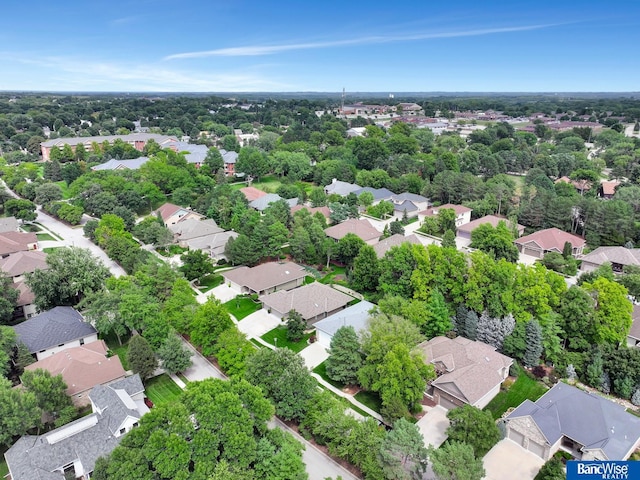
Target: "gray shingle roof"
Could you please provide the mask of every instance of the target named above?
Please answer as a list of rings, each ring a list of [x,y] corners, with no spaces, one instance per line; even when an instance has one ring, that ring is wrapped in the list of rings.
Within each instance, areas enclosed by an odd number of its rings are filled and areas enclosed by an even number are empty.
[[[282,290],[266,295],[262,295],[259,299],[265,308],[271,308],[283,314],[287,314],[290,310],[296,310],[305,320],[310,321],[319,316],[343,307],[354,298],[326,285],[316,282],[287,291]]]
[[[582,257],[583,262],[593,263],[591,264],[601,265],[607,262],[619,264],[624,266],[631,265],[640,266],[640,249],[628,249],[622,246],[609,246],[607,247],[599,247]]]
[[[270,204],[278,201],[284,199],[276,194],[266,194],[256,199],[249,203],[249,206],[259,211],[264,211]],[[289,206],[290,207],[296,206],[298,202],[297,197],[292,199],[285,199]]]
[[[81,316],[76,310],[71,307],[59,306],[35,316],[13,327],[17,334],[19,340],[23,342],[29,349],[32,354],[48,348],[97,333],[96,329]]]
[[[336,180],[330,184],[324,187],[327,194],[337,194],[343,196],[345,196],[362,188],[358,185]]]
[[[534,403],[528,400],[515,409],[507,418],[507,420],[525,416],[531,417],[551,446],[563,436],[566,436],[590,449],[601,449],[609,460],[622,460],[640,437],[640,419],[626,412],[625,408],[596,394],[591,394],[564,383],[558,383]]]
[[[402,245],[403,243],[416,244],[420,245],[421,243],[417,236],[414,234],[412,234],[405,236],[399,234],[395,234],[380,241],[372,247],[375,251],[378,258],[382,258],[392,247]]]
[[[62,146],[66,144],[73,146],[77,145],[81,143],[85,145],[90,145],[94,142],[101,144],[105,141],[112,142],[119,139],[125,142],[131,142],[142,141],[147,142],[152,139],[161,145],[170,141],[176,141],[178,140],[174,137],[159,134],[139,133],[133,133],[135,134],[102,136],[80,137],[73,137],[52,139],[41,143],[40,145],[46,147]]]
[[[316,329],[325,332],[332,337],[342,326],[351,326],[358,333],[367,327],[367,323],[369,316],[369,311],[373,309],[376,305],[364,300],[360,302],[315,323]]]
[[[92,167],[92,170],[98,171],[103,170],[113,170],[120,169],[124,168],[132,170],[136,170],[146,163],[149,159],[148,157],[138,157],[140,158],[125,160],[120,160],[112,159],[102,164]]]
[[[393,195],[392,199],[395,203],[399,203],[404,201],[408,201],[420,203],[428,202],[427,198],[423,196],[407,192],[401,194]]]
[[[364,187],[354,191],[353,193],[358,196],[364,192],[368,192],[372,194],[374,198],[374,201],[390,200],[394,194],[389,190],[385,188],[380,188],[378,189],[370,187]]]

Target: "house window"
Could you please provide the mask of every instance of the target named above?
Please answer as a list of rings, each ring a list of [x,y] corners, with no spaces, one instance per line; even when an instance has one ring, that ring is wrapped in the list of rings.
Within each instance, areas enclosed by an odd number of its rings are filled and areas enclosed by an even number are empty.
[[[85,344],[84,338],[81,338],[79,342],[81,346]]]
[[[62,347],[66,344],[62,343],[64,344],[59,344],[58,347]]]
[[[119,432],[121,435],[125,433],[126,431],[126,429],[125,428],[121,428],[119,431]]]

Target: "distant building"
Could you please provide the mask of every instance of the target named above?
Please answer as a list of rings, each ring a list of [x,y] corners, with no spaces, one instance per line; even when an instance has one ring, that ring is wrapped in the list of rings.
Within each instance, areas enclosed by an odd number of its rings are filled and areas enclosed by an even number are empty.
[[[365,219],[353,219],[353,218],[325,229],[325,233],[328,237],[338,241],[350,233],[354,234],[360,238],[366,243],[370,245],[375,245],[379,240],[382,235],[382,233],[375,229],[369,221]]]
[[[460,226],[470,222],[472,209],[461,205],[451,204],[445,204],[443,205],[430,207],[418,213],[418,217],[421,222],[428,217],[437,217],[440,210],[447,209],[453,209],[456,214],[456,218],[455,225],[459,228]]]

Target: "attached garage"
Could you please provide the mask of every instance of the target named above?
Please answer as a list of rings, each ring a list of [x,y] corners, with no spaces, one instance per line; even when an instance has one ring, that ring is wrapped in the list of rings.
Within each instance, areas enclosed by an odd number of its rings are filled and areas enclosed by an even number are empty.
[[[524,438],[525,438],[523,434],[512,429],[509,429],[509,432],[508,437],[517,444],[521,446],[522,446],[524,442]]]
[[[545,446],[542,445],[535,442],[531,440],[529,440],[528,450],[530,451],[541,458],[545,459]]]

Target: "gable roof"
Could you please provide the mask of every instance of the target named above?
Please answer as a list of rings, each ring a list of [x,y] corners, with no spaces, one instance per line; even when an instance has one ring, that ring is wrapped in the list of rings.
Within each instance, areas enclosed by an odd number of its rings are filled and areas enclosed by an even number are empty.
[[[18,340],[23,342],[29,349],[32,354],[67,342],[85,337],[97,333],[96,329],[81,316],[73,307],[57,306],[52,309],[39,314],[13,327],[17,334]]]
[[[383,234],[375,229],[369,221],[365,219],[357,219],[351,218],[341,223],[330,227],[324,230],[327,236],[336,240],[339,240],[349,233],[352,233],[359,237],[366,242],[373,239],[378,238]]]
[[[17,289],[19,292],[19,296],[15,305],[21,307],[33,304],[35,301],[35,296],[31,289],[28,287],[24,281],[22,281],[12,284],[12,287]]]
[[[263,196],[267,195],[267,193],[254,187],[245,187],[240,189],[240,192],[244,195],[248,202],[251,202]]]
[[[148,409],[132,400],[127,391],[117,386],[118,382],[108,386],[99,386],[94,388],[89,395],[94,403],[99,401],[102,409],[40,436],[23,436],[4,454],[13,480],[64,480],[63,474],[54,471],[79,459],[85,473],[93,471],[97,458],[110,454],[123,437],[114,435],[122,422],[118,421],[129,416],[139,419]],[[138,374],[123,380],[122,382],[137,383],[143,388]]]
[[[513,363],[512,359],[496,351],[495,347],[478,341],[473,341],[460,336],[453,339],[440,336],[422,343],[418,347],[424,352],[426,362],[434,364],[436,371],[442,373],[431,384],[472,405],[478,401],[503,381],[503,377],[500,373],[501,369],[508,368]]]
[[[410,212],[414,212],[419,210],[419,208],[413,201],[407,200],[405,200],[401,202],[394,202],[394,211],[399,212],[404,212],[402,211]]]
[[[632,323],[629,332],[627,336],[635,339],[640,341],[640,306],[634,304],[632,314]]]
[[[37,237],[35,233],[31,232],[27,233],[11,231],[0,233],[0,256],[22,251],[26,251],[29,249],[29,245],[37,243]]]
[[[161,145],[171,142],[175,142],[178,140],[174,137],[159,134],[141,133],[132,133],[134,134],[100,136],[60,138],[48,140],[39,144],[43,147],[47,147],[62,146],[66,144],[71,146],[75,146],[82,143],[87,146],[91,145],[94,142],[101,144],[105,141],[112,142],[118,139],[128,143],[143,142],[147,142],[152,139]]]
[[[178,240],[182,241],[218,233],[225,231],[218,226],[214,219],[206,219],[188,218],[188,219],[168,227],[171,232],[178,236]]]
[[[238,153],[234,151],[227,151],[223,149],[220,149],[219,151],[225,164],[235,164],[237,161],[238,157]]]
[[[316,282],[314,282],[288,291],[282,290],[266,295],[262,295],[259,299],[267,307],[285,314],[292,310],[296,310],[305,320],[309,320],[342,307],[343,307],[354,298],[329,286]]]
[[[324,189],[327,194],[337,194],[343,196],[347,196],[349,193],[354,192],[362,188],[359,185],[341,181],[336,179],[333,179],[331,184],[327,185]]]
[[[495,229],[501,221],[506,223],[507,227],[511,228],[511,222],[508,218],[500,217],[493,215],[487,215],[477,219],[470,222],[457,227],[457,231],[467,232],[470,233],[474,230],[481,225],[486,224],[491,224]],[[523,225],[517,224],[517,229],[520,235],[524,231],[525,227]]]
[[[393,247],[401,245],[404,243],[415,244],[422,244],[418,238],[415,234],[411,234],[407,236],[404,236],[399,234],[395,234],[385,239],[381,240],[376,244],[372,246],[378,258],[383,258],[387,251],[389,251]]]
[[[199,250],[207,249],[216,252],[220,251],[223,252],[226,245],[230,238],[236,238],[240,235],[236,232],[230,231],[220,231],[219,233],[206,235],[190,239],[185,241],[188,247],[192,249],[201,249]]]
[[[575,387],[559,382],[535,402],[526,400],[507,417],[508,420],[520,417],[530,417],[540,430],[551,446],[563,436],[566,436],[590,449],[601,449],[609,460],[622,460],[640,438],[640,419],[628,413],[624,407],[595,394],[585,392]]]
[[[415,203],[424,203],[430,201],[424,196],[407,192],[399,194],[394,194],[392,197],[392,201],[395,203],[401,203],[405,201],[409,201]]]
[[[640,249],[629,249],[622,246],[611,246],[607,247],[599,247],[582,257],[583,262],[593,263],[591,264],[601,265],[607,262],[623,265],[631,265],[640,266]]]
[[[33,272],[36,270],[44,270],[48,268],[46,261],[47,254],[40,251],[20,251],[12,254],[0,260],[0,269],[9,276],[14,277]]]
[[[125,371],[117,355],[107,357],[108,348],[102,339],[82,346],[70,348],[29,365],[24,370],[30,370],[43,369],[48,371],[54,376],[61,374],[67,386],[66,392],[69,396],[85,391],[99,384],[104,384],[125,376]]]
[[[209,148],[205,145],[197,144],[192,144],[184,142],[176,142],[171,145],[179,152],[184,152],[184,156],[187,163],[194,164],[203,164],[208,153]]]
[[[96,171],[107,170],[116,170],[127,169],[136,170],[146,163],[150,159],[147,157],[140,157],[135,159],[121,160],[111,159],[104,163],[92,167],[92,170]]]
[[[290,208],[298,204],[298,198],[284,199],[277,194],[268,193],[250,202],[249,206],[257,210],[262,212],[268,208],[270,204],[276,202],[280,200],[285,200]]]
[[[622,183],[619,181],[615,180],[609,181],[603,180],[601,182],[602,194],[605,195],[614,195],[616,191],[616,188]]]
[[[555,249],[561,252],[563,250],[565,242],[569,242],[573,248],[583,247],[587,242],[581,237],[562,231],[556,227],[542,230],[515,240],[516,245],[517,244],[523,245],[530,242],[534,242],[541,248],[546,251]]]
[[[419,215],[428,216],[437,216],[439,211],[443,209],[453,209],[458,217],[460,215],[472,211],[472,209],[461,205],[452,204],[448,203],[440,206],[434,206],[420,212],[419,211]]]
[[[259,292],[302,278],[306,277],[306,272],[302,266],[292,262],[268,262],[250,268],[245,266],[230,270],[221,273],[224,278],[241,286],[247,287],[253,291]]]
[[[179,215],[182,219],[185,215],[191,214],[200,218],[205,218],[204,216],[188,208],[183,207],[170,203],[165,203],[157,209],[156,213],[159,213],[161,217],[165,222],[175,215]]]
[[[357,196],[360,196],[362,193],[367,192],[371,193],[373,195],[374,201],[390,200],[394,194],[389,190],[385,188],[378,188],[378,189],[370,187],[364,187],[358,189],[352,192]]]
[[[314,324],[316,330],[323,331],[332,337],[342,326],[351,326],[358,333],[367,327],[367,322],[369,318],[369,313],[376,305],[364,300],[360,302],[325,318],[319,321]]]

